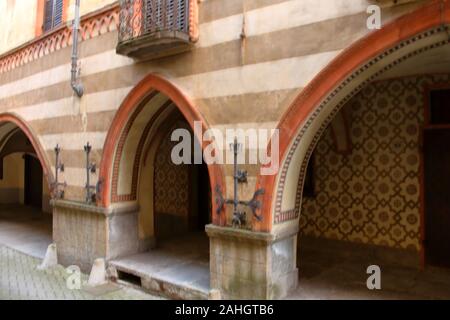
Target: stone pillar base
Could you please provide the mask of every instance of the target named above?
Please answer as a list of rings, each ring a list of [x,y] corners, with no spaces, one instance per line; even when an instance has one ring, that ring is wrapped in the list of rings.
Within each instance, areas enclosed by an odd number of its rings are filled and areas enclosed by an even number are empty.
[[[55,200],[51,202],[53,206],[53,235],[57,248],[58,258],[58,262],[64,266],[75,265],[79,266],[83,272],[89,272],[95,260],[101,258],[108,260],[127,255],[133,254],[138,252],[141,245],[138,235],[138,217],[137,219],[138,206],[135,204],[113,208],[103,208],[76,202],[61,200]]]
[[[296,266],[296,255],[297,229],[277,235],[268,233],[254,232],[245,230],[207,225],[206,230],[210,238],[210,257],[211,289],[219,290],[223,299],[279,299],[285,297],[288,293],[296,288],[298,283],[298,270]]]

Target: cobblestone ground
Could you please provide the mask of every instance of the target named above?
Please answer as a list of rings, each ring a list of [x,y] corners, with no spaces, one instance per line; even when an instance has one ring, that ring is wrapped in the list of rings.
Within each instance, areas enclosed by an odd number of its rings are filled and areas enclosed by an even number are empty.
[[[70,275],[62,266],[58,266],[49,270],[42,271],[35,268],[40,264],[40,260],[4,246],[0,246],[0,299],[3,300],[147,300],[162,299],[159,297],[153,296],[130,288],[117,286],[117,290],[108,292],[101,295],[94,295],[83,290],[72,290],[67,287],[66,280]],[[82,274],[82,281],[87,281],[87,276]]]

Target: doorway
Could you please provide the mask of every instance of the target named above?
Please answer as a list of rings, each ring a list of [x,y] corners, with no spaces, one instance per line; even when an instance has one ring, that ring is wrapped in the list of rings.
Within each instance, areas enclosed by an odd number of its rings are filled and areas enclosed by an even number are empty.
[[[426,111],[425,116],[427,124],[423,132],[423,138],[424,200],[425,222],[425,238],[424,242],[425,256],[426,263],[430,265],[450,267],[450,165],[450,90],[447,89],[443,90],[435,90],[430,92],[429,100],[430,104]]]
[[[429,129],[424,131],[424,167],[425,173],[424,177],[425,203],[425,211],[426,217],[425,230],[426,238],[425,243],[426,251],[426,260],[428,264],[450,267],[450,167],[450,128],[448,129]]]
[[[180,114],[177,119],[164,136],[156,152],[154,170],[154,208],[155,234],[157,243],[160,244],[166,240],[175,239],[181,236],[189,235],[207,240],[205,233],[205,226],[211,222],[211,194],[208,170],[206,164],[194,164],[193,158],[190,164],[174,164],[171,158],[172,151],[177,142],[171,141],[171,133],[178,128],[183,128],[193,134],[190,130],[187,122],[181,118]]]
[[[25,205],[35,208],[40,209],[42,208],[43,179],[43,171],[39,160],[34,157],[30,155],[24,155],[25,167],[25,176],[24,195],[24,199]]]
[[[181,141],[172,141],[172,133],[176,130],[180,129],[190,137],[195,137],[189,125],[180,112],[175,109],[164,118],[163,124],[158,129],[156,134],[150,138],[149,146],[144,156],[149,162],[143,165],[143,173],[144,179],[152,179],[151,194],[143,191],[141,199],[151,199],[153,226],[152,243],[148,251],[115,259],[109,263],[118,270],[118,279],[140,285],[149,290],[156,291],[167,297],[179,299],[207,299],[210,288],[209,239],[205,231],[205,225],[211,223],[211,215],[212,209],[210,179],[207,164],[196,164],[193,157],[190,161],[177,162],[173,160],[173,150]],[[183,149],[179,155],[185,156],[184,152],[189,149]],[[155,289],[152,283],[158,283],[159,287]],[[188,145],[193,148],[193,142]],[[194,156],[193,149],[190,155]]]
[[[0,149],[0,160],[3,164],[3,175],[0,179],[0,246],[4,246],[40,259],[44,257],[48,247],[52,242],[52,215],[44,209],[49,207],[49,187],[44,178],[44,170],[31,141],[27,133],[19,128],[20,121],[11,117],[11,121],[0,122],[0,139],[3,143]]]

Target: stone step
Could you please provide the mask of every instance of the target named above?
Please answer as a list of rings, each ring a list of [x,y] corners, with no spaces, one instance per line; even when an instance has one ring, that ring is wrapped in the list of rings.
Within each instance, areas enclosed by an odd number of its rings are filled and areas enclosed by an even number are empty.
[[[196,277],[192,277],[192,273],[198,273],[200,268],[196,265],[187,263],[174,266],[158,272],[151,273],[135,268],[130,268],[127,264],[120,261],[110,261],[109,266],[114,268],[117,272],[118,277],[117,282],[124,285],[128,285],[136,288],[140,288],[151,293],[160,295],[167,298],[181,300],[204,300],[208,299],[209,289],[209,272],[202,278]]]

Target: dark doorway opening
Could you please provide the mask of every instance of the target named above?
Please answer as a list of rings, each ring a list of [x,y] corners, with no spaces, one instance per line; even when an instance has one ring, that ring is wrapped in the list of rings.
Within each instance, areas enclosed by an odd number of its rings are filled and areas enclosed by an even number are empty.
[[[424,129],[424,171],[425,221],[425,256],[427,264],[450,267],[450,163],[450,128]]]
[[[39,160],[34,157],[29,155],[24,155],[25,167],[25,172],[24,195],[24,199],[25,205],[40,209],[42,208],[43,178],[43,171]]]
[[[211,222],[211,212],[212,208],[211,199],[211,191],[207,166],[204,164],[200,165],[196,165],[194,169],[194,178],[192,182],[192,186],[193,194],[197,195],[191,200],[193,201],[192,208],[191,216],[194,218],[192,222],[191,227],[192,231],[205,231],[205,226]]]
[[[432,90],[430,93],[430,107],[428,113],[428,120],[429,124],[434,125],[443,124],[450,125],[450,89],[442,89],[440,90]]]

